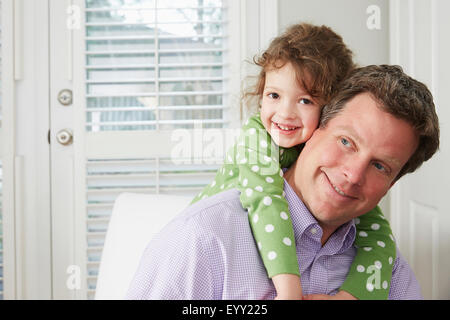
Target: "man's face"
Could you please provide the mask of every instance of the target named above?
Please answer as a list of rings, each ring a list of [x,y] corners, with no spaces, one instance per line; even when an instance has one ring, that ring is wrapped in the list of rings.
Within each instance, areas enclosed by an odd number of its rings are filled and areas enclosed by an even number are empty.
[[[317,129],[311,138],[306,144],[293,170],[293,183],[300,197],[322,226],[336,228],[344,223],[373,209],[394,183],[394,179],[416,149],[418,143],[418,139],[413,128],[408,123],[393,116],[377,107],[375,100],[367,92],[356,96],[346,104],[344,108],[336,117],[329,121],[326,127]]]

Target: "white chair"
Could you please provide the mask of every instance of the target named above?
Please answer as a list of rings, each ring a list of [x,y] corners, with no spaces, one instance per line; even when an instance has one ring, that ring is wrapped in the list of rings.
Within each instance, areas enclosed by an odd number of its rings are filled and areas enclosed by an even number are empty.
[[[141,256],[150,240],[158,232],[176,215],[182,211],[191,201],[192,197],[166,195],[155,195],[131,193],[122,193],[117,198],[114,205],[107,232],[100,265],[96,288],[95,299],[105,300],[110,299],[124,299],[130,284],[139,264]]]

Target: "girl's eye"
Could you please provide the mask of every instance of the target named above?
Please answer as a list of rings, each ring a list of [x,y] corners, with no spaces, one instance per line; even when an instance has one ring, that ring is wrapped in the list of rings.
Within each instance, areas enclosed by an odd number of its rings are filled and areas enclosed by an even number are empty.
[[[340,140],[343,145],[347,147],[351,145],[350,141],[345,138],[341,138],[341,140]]]
[[[279,97],[280,96],[276,93],[269,93],[268,96],[273,99],[278,99]]]
[[[310,100],[305,98],[301,98],[299,102],[303,104],[312,104],[314,103]]]

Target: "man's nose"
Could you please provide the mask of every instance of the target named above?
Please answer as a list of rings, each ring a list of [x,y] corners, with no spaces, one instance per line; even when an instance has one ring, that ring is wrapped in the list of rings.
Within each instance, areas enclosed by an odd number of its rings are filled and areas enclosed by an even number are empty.
[[[344,175],[347,181],[348,182],[353,185],[357,185],[359,186],[363,185],[365,178],[367,167],[367,162],[362,159],[356,159],[358,160],[349,161],[345,164],[344,171]]]

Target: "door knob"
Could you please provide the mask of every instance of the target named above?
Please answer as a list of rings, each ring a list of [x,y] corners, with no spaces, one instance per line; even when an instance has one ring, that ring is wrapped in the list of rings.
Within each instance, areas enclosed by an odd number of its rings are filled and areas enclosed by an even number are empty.
[[[60,130],[56,135],[57,140],[60,144],[65,145],[70,145],[73,141],[73,137],[72,132],[68,129],[62,129],[64,130]]]
[[[62,105],[67,106],[72,104],[72,91],[68,89],[62,89],[58,94],[58,100]]]

